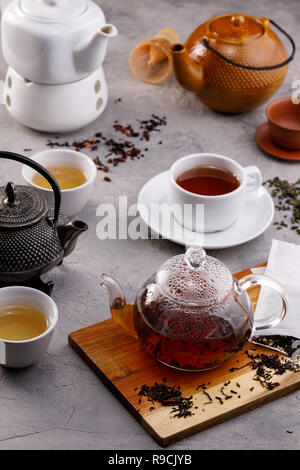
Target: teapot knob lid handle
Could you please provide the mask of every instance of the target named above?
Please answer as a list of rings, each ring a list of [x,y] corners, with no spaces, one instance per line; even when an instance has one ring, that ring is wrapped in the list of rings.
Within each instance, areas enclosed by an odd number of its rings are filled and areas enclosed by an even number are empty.
[[[10,182],[6,185],[5,191],[7,198],[7,203],[10,204],[14,204],[16,199],[14,183]]]
[[[231,20],[232,27],[233,26],[237,27],[241,27],[243,26],[245,22],[245,18],[244,15],[240,14],[236,14],[238,15],[233,15],[230,20]]]
[[[204,265],[206,261],[206,253],[205,251],[202,247],[198,248],[194,247],[191,247],[186,251],[185,256],[185,260],[187,264],[192,270],[197,271],[201,269]]]
[[[45,3],[49,5],[54,6],[58,5],[64,2],[64,0],[41,0]]]

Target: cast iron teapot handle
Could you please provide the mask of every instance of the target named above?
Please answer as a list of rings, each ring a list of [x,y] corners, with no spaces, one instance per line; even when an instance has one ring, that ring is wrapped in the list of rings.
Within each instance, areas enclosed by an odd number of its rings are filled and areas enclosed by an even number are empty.
[[[53,222],[54,224],[57,222],[61,203],[61,192],[58,184],[55,178],[51,174],[51,173],[38,163],[31,159],[22,155],[11,152],[5,151],[0,151],[0,158],[2,158],[17,161],[31,167],[43,176],[48,181],[52,188],[54,193],[54,201],[55,201]]]

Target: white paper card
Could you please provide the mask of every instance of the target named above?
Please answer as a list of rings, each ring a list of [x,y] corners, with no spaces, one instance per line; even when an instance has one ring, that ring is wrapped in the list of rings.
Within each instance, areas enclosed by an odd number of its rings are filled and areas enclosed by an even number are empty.
[[[269,275],[276,279],[283,287],[286,294],[288,305],[286,316],[283,321],[276,326],[271,328],[254,332],[253,336],[286,335],[300,338],[300,245],[298,245],[273,239],[271,249],[267,266],[265,270],[265,274]],[[278,294],[273,295],[271,289],[262,288],[259,297],[255,313],[255,318],[260,320],[269,318],[271,313],[279,310]],[[263,271],[259,268],[254,268],[253,272],[260,273]]]

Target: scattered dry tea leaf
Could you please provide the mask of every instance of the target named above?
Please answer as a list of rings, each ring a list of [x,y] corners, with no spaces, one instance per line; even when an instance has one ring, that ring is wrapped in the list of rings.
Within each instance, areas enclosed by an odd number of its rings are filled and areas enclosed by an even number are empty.
[[[286,180],[282,180],[278,177],[275,177],[264,182],[263,184],[267,186],[271,191],[271,195],[276,201],[275,207],[277,211],[278,216],[280,220],[275,220],[274,225],[277,226],[277,230],[288,227],[300,235],[300,225],[299,227],[300,219],[300,179],[293,183],[291,183]],[[290,223],[286,223],[288,219]]]

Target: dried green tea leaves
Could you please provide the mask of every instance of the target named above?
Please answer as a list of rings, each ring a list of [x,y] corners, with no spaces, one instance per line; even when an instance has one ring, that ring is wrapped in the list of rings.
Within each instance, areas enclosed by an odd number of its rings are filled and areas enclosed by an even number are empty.
[[[273,224],[277,226],[277,230],[280,230],[284,228],[289,228],[300,235],[300,178],[295,183],[291,183],[286,180],[282,180],[278,177],[264,181],[264,185],[271,189],[271,195],[276,201],[275,208],[278,214],[277,220]]]

